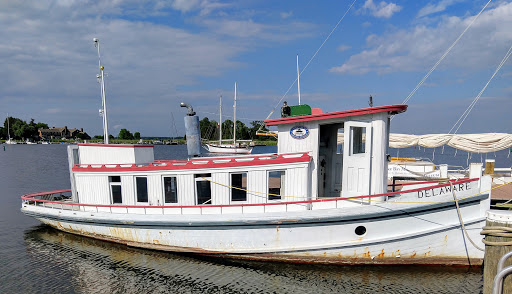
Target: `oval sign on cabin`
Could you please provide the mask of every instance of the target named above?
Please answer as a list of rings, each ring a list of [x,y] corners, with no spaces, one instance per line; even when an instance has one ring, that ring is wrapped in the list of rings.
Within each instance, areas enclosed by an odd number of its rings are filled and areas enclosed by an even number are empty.
[[[309,135],[309,130],[307,127],[303,126],[294,126],[290,131],[290,135],[295,139],[304,139],[308,137]]]

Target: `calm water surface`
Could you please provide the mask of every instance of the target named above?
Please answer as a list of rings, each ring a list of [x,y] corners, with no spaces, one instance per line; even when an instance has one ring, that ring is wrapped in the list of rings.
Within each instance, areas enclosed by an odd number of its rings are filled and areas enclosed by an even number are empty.
[[[237,261],[176,254],[132,248],[117,244],[100,241],[61,232],[44,225],[20,212],[20,196],[27,193],[70,188],[68,175],[66,145],[15,145],[0,149],[0,293],[482,293],[482,271],[478,269],[439,267],[383,266],[321,266]],[[173,159],[186,157],[186,146],[155,146],[155,159]],[[466,165],[467,154],[454,155],[453,148],[451,154],[435,155],[435,163],[438,159],[453,165]],[[425,156],[411,148],[400,151],[400,156],[432,157],[432,150],[425,151]],[[506,151],[496,154],[496,166],[510,166],[510,159]],[[276,147],[256,147],[254,153],[274,152]]]

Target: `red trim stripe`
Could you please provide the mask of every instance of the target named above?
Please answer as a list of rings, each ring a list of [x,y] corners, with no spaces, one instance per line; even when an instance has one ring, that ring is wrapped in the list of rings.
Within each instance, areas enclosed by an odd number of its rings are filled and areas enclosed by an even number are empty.
[[[34,199],[34,197],[50,194],[56,194],[70,192],[70,189],[35,193],[23,195],[21,198],[23,200],[48,203],[77,206],[97,207],[132,208],[190,208],[235,207],[240,207],[244,206],[248,207],[259,206],[288,205],[286,204],[300,204],[335,201],[344,200],[355,199],[372,198],[386,196],[390,196],[405,193],[409,193],[427,190],[437,188],[450,186],[450,183],[441,184],[403,191],[399,191],[379,194],[350,197],[345,197],[322,199],[287,202],[274,202],[268,203],[246,204],[213,205],[174,206],[149,206],[127,205],[111,205],[89,204],[83,204],[57,201],[53,201],[38,199]],[[475,178],[473,179],[468,179],[450,180],[454,186],[455,185],[477,181],[480,179]],[[416,184],[421,184],[426,182],[419,182]]]
[[[139,148],[152,148],[155,146],[151,145],[144,145],[126,144],[91,144],[79,143],[78,146],[83,146],[102,147],[120,147]]]
[[[153,171],[176,170],[180,170],[220,168],[239,167],[262,165],[268,165],[283,164],[305,162],[309,162],[312,158],[306,153],[298,153],[294,154],[270,154],[246,157],[233,157],[223,158],[211,157],[197,158],[189,160],[161,161],[156,161],[152,163],[130,164],[84,164],[76,165],[72,168],[73,172],[118,172],[141,171]]]
[[[407,105],[392,105],[390,106],[383,106],[352,110],[335,112],[318,114],[314,114],[302,116],[282,118],[276,119],[265,120],[264,122],[266,126],[270,126],[295,123],[311,121],[316,121],[336,118],[356,116],[363,115],[386,112],[400,113],[407,111]]]

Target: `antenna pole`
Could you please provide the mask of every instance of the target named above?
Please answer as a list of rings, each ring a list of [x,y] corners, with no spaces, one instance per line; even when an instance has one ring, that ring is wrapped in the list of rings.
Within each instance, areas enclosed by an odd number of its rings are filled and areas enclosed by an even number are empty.
[[[106,96],[105,91],[104,72],[104,68],[105,67],[101,66],[100,47],[99,40],[96,38],[94,38],[93,41],[98,50],[98,55],[100,74],[96,76],[99,80],[101,88],[102,107],[104,108],[100,109],[100,111],[102,115],[103,120],[104,142],[105,144],[109,144],[108,125],[107,115]]]
[[[237,90],[237,84],[235,81],[235,88],[234,105],[234,129],[233,133],[234,133],[233,143],[235,146],[236,142],[236,106]]]
[[[297,53],[297,77],[298,93],[298,101],[299,105],[301,105],[301,101],[300,88],[300,80],[299,63],[299,58]]]
[[[222,143],[222,95],[220,95],[219,110],[219,145],[223,144]]]

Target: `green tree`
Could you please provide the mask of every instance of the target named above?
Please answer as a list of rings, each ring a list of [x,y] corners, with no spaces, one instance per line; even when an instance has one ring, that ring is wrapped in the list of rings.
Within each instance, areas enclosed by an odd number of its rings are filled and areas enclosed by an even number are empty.
[[[141,136],[140,137],[140,132],[135,132],[133,136],[134,136],[134,139],[139,140],[140,140]]]
[[[253,121],[249,124],[251,124],[251,126],[249,129],[250,134],[254,137],[255,137],[257,132],[260,128],[262,126],[263,126],[260,131],[263,132],[268,131],[268,129],[264,126],[264,122],[262,121]],[[269,140],[273,137],[264,137],[260,136],[259,139],[262,140]]]
[[[84,132],[80,132],[76,134],[76,138],[77,138],[84,140],[88,140],[92,138],[86,133]]]
[[[122,128],[119,133],[118,138],[124,140],[133,140],[134,138],[133,134],[126,129]]]

